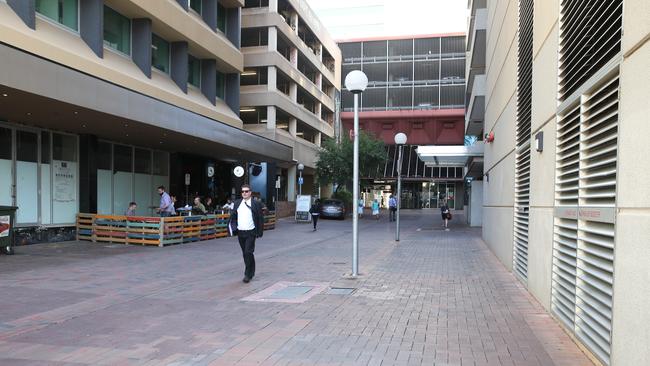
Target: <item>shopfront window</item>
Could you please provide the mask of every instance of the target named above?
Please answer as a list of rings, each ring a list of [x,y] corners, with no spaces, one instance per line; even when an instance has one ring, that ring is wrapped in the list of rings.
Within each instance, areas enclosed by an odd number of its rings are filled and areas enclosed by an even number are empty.
[[[78,30],[78,0],[35,0],[35,11],[56,22],[76,31]]]
[[[217,7],[217,29],[224,33],[226,32],[227,26],[227,9],[220,4],[218,4]]]
[[[52,224],[70,224],[75,222],[76,214],[78,210],[77,191],[78,178],[77,151],[77,137],[72,135],[53,133],[52,140]]]
[[[157,35],[153,34],[152,37],[152,66],[157,69],[165,73],[169,73],[170,69],[170,47],[169,43]]]
[[[104,5],[104,44],[113,49],[127,55],[131,55],[131,23],[130,19],[120,14],[114,10]]]

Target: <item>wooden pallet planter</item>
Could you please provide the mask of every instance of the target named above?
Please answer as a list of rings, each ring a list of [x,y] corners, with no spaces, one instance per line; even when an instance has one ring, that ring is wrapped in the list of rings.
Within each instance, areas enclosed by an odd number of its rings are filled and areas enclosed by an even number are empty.
[[[94,241],[116,243],[127,243],[127,232],[128,230],[126,216],[116,215],[96,215],[95,218],[93,227],[94,235]]]
[[[271,211],[266,215],[264,217],[264,230],[270,230],[275,228],[276,220],[276,216],[275,212]]]
[[[160,229],[162,224],[161,222],[161,218],[157,217],[145,217],[131,216],[127,218],[127,244],[154,245],[161,246],[161,238]]]
[[[78,213],[76,219],[76,240],[94,241],[93,234],[93,227],[95,218],[95,214],[90,214]]]
[[[200,240],[208,240],[216,238],[216,230],[215,226],[216,222],[216,215],[206,215],[201,217],[201,223]]]
[[[163,220],[163,226],[161,227],[161,231],[162,239],[161,246],[167,245],[178,244],[183,243],[183,231],[185,226],[185,222],[183,217],[164,217]]]
[[[189,216],[183,217],[184,221],[183,236],[183,243],[190,242],[200,241],[201,240],[200,236],[201,232],[201,216],[195,215],[197,216]]]
[[[215,216],[215,237],[217,238],[226,237],[229,235],[228,228],[228,223],[230,219],[230,214],[220,214]]]

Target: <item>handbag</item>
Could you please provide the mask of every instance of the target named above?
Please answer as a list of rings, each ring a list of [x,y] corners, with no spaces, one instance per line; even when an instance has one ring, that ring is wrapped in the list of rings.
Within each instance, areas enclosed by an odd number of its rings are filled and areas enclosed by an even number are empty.
[[[452,219],[452,215],[450,211],[448,214],[447,212],[447,219],[450,220]]]

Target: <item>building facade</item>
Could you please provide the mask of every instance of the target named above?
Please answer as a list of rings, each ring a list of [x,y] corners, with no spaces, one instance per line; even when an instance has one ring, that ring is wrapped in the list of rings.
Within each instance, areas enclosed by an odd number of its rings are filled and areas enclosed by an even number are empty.
[[[465,49],[465,34],[452,34],[338,41],[343,55],[342,78],[353,70],[361,70],[367,75],[369,82],[367,89],[360,96],[359,129],[370,132],[387,144],[387,163],[364,196],[370,201],[380,195],[385,196],[395,191],[395,184],[397,176],[398,155],[394,140],[395,133],[402,132],[407,135],[407,145],[403,147],[402,174],[404,182],[401,201],[404,208],[438,208],[446,198],[451,208],[463,209],[465,203],[463,178],[466,172],[462,163],[447,165],[426,163],[417,157],[417,145],[464,145]],[[352,127],[354,102],[352,93],[342,90],[342,137],[347,137]]]
[[[184,203],[197,193],[225,201],[243,181],[232,176],[232,167],[256,161],[287,162],[292,160],[292,147],[245,130],[240,117],[240,74],[244,69],[244,59],[240,47],[241,0],[160,0],[1,0],[0,6],[0,205],[17,205],[17,227],[38,228],[37,232],[52,232],[44,229],[74,225],[76,212],[123,213],[131,200],[138,203],[138,215],[149,215],[158,203],[156,187],[163,184]]]
[[[486,2],[470,1],[471,14],[476,21],[469,38],[475,50],[484,49],[484,90],[480,90],[478,72],[472,88],[468,88],[470,104],[484,97],[484,118],[478,113],[468,113],[467,129],[493,135],[493,142],[485,145],[485,160],[483,236],[486,243],[501,261],[596,361],[605,365],[644,365],[650,363],[650,313],[646,310],[650,297],[647,265],[650,261],[650,187],[644,161],[650,149],[645,139],[650,132],[646,117],[649,113],[647,85],[650,81],[649,8],[646,1],[616,0],[593,4],[579,1],[558,1],[511,0]],[[476,45],[482,37],[480,32],[484,32],[485,45]]]
[[[336,99],[340,92],[341,55],[338,47],[304,0],[248,0],[242,12],[242,52],[244,56],[244,69],[241,80],[241,100],[240,115],[246,130],[293,148],[293,162],[275,165],[275,176],[279,177],[280,197],[293,201],[297,192],[329,196],[328,192],[320,189],[315,180],[315,167],[318,149],[324,139],[333,138],[336,107]],[[297,164],[304,164],[302,188],[297,188]],[[274,168],[268,165],[269,175]]]

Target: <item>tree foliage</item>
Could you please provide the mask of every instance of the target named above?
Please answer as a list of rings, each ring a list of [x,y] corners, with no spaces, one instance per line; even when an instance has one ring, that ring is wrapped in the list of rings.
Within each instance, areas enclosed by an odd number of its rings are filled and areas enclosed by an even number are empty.
[[[353,165],[353,141],[344,137],[339,145],[335,140],[329,140],[325,142],[318,154],[318,159],[316,165],[316,171],[318,179],[321,184],[335,183],[341,186],[352,181]],[[362,131],[359,136],[359,172],[361,178],[374,178],[378,176],[380,170],[378,168],[384,166],[386,159],[386,151],[384,143],[370,134]]]

